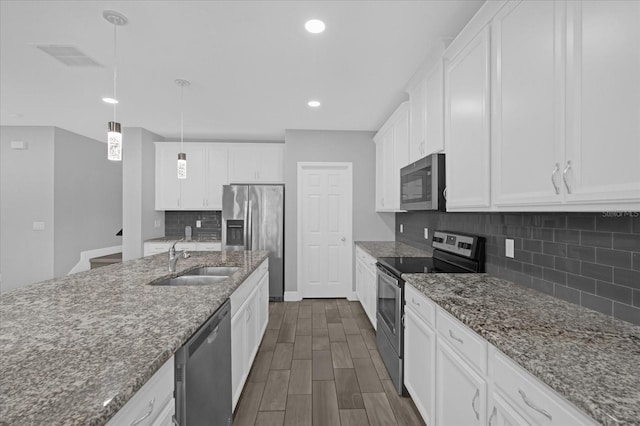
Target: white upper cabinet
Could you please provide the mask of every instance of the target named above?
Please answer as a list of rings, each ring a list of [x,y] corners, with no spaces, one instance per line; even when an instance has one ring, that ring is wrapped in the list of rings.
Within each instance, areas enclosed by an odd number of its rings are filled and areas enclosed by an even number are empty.
[[[525,1],[509,3],[497,14],[492,23],[492,61],[495,66],[492,75],[493,100],[492,159],[492,199],[495,206],[508,206],[561,203],[561,176],[564,106],[561,95],[564,82],[561,38],[558,31],[563,16],[560,4],[552,1]]]
[[[446,156],[447,210],[487,210],[490,206],[490,86],[490,62],[489,30],[487,26],[459,51],[448,57],[445,66],[445,144]]]
[[[257,143],[258,144],[238,144],[230,145],[229,150],[229,182],[233,184],[240,183],[283,183],[283,144],[279,144]]]
[[[226,144],[202,143],[156,142],[156,210],[220,210],[222,206],[222,186],[228,183],[227,176],[227,149]],[[177,179],[177,156],[179,152],[185,152],[187,156],[187,179]]]
[[[416,161],[426,155],[426,115],[427,93],[427,78],[425,76],[416,83],[409,91],[410,127],[409,156],[409,163]]]
[[[567,203],[608,202],[620,203],[622,208],[638,209],[640,201],[640,1],[584,1],[580,2],[568,2],[567,63],[567,138],[565,161],[562,165],[563,176],[566,180]]]
[[[400,211],[400,169],[409,163],[409,106],[406,102],[400,105],[378,132],[374,138],[376,146],[376,212],[395,212]]]

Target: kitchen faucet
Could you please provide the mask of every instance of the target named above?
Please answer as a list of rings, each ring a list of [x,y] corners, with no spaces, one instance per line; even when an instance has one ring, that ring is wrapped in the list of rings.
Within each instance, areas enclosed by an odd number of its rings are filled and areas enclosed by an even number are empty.
[[[169,272],[175,272],[177,262],[180,257],[186,258],[190,257],[190,254],[185,250],[183,250],[180,254],[176,255],[175,247],[176,243],[181,240],[177,240],[172,243],[168,252],[169,260]]]

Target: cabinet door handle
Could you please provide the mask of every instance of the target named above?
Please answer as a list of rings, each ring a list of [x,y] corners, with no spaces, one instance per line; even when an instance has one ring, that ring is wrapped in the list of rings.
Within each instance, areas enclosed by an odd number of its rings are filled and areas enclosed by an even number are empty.
[[[479,413],[477,410],[475,405],[480,395],[479,393],[479,389],[477,389],[472,401],[471,405],[474,412],[476,416],[476,419],[479,420]]]
[[[447,187],[445,187],[443,191],[443,197],[445,200],[446,202],[447,198]]]
[[[464,344],[463,339],[456,336],[455,335],[452,331],[453,330],[449,329],[449,334],[452,339],[460,343],[460,344]]]
[[[381,200],[381,205],[384,206],[384,196]]]
[[[130,426],[136,426],[142,422],[149,417],[152,413],[154,409],[155,400],[155,396],[149,403],[149,409],[147,413],[142,417],[138,419],[133,421]]]
[[[421,306],[419,302],[417,301],[412,297],[411,299],[412,303],[416,305],[417,306]]]
[[[560,166],[559,163],[556,163],[551,176],[551,181],[554,187],[556,195],[559,195],[560,193],[560,189],[556,182],[556,175],[559,171],[560,170]]]
[[[525,392],[520,389],[517,390],[525,404],[534,410],[548,418],[551,422],[552,418],[552,415],[545,410],[536,406],[533,402],[529,400]]]
[[[568,193],[570,194],[573,192],[572,191],[568,182],[567,177],[568,172],[572,171],[572,167],[571,160],[569,160],[563,172],[563,180]]]
[[[488,426],[493,426],[493,421],[497,414],[497,408],[494,406],[491,414],[488,421]]]

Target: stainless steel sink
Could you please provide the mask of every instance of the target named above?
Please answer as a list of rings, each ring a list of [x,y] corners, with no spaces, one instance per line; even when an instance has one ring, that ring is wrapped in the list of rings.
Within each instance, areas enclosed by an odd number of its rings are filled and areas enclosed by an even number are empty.
[[[230,267],[223,266],[219,267],[202,267],[191,270],[180,276],[166,279],[151,283],[152,285],[165,286],[195,286],[212,285],[223,281],[238,270],[238,267]]]
[[[237,271],[239,267],[220,266],[218,267],[203,267],[194,269],[187,272],[182,276],[212,276],[217,277],[222,276],[227,277],[231,275]]]

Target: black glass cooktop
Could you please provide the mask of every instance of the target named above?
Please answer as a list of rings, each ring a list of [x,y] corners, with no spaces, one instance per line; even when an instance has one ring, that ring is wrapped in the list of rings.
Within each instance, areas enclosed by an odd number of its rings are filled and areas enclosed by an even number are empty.
[[[441,260],[430,257],[383,257],[378,258],[378,262],[395,274],[399,276],[405,273],[463,273],[468,271]]]

